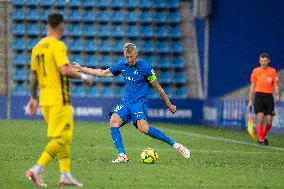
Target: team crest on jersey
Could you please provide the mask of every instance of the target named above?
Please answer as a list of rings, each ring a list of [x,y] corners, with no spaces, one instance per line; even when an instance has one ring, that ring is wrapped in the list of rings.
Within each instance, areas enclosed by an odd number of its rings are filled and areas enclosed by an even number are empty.
[[[271,83],[272,82],[272,78],[270,77],[268,77],[267,80],[267,82]]]

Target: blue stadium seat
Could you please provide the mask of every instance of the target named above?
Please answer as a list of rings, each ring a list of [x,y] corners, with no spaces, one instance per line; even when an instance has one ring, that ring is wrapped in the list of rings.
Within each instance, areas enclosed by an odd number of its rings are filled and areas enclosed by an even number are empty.
[[[105,0],[97,0],[96,5],[98,8],[106,8],[110,6],[110,2]]]
[[[124,4],[123,6],[123,1],[119,0],[112,0],[111,5],[112,8],[119,8],[119,9],[123,8]]]
[[[173,52],[177,53],[181,53],[183,50],[183,48],[180,42],[178,41],[173,41],[172,44],[172,48],[171,48]]]
[[[82,0],[82,3],[83,7],[87,8],[91,8],[95,7],[95,3],[97,2],[93,1],[87,0]]]
[[[41,20],[42,20],[46,21],[48,17],[52,12],[52,10],[50,9],[42,9],[41,16],[40,15]]]
[[[89,53],[93,53],[97,51],[98,50],[97,45],[95,40],[86,40],[84,46],[85,51]]]
[[[120,11],[114,11],[111,17],[112,22],[117,23],[122,23],[124,21],[124,17],[122,11],[118,10]]]
[[[26,26],[27,28],[27,34],[31,36],[36,36],[40,34],[40,29],[41,31],[40,25],[35,23],[31,23]]]
[[[162,11],[155,11],[154,14],[154,22],[159,23],[165,23],[166,19],[166,16],[164,12]]]
[[[159,82],[162,84],[168,84],[172,81],[170,80],[171,78],[171,77],[169,73],[170,72],[165,71],[163,72],[161,72],[158,78],[159,78]]]
[[[40,5],[44,7],[48,7],[46,8],[53,6],[54,4],[54,0],[41,0]]]
[[[15,36],[13,44],[13,49],[16,50],[25,50],[26,46],[26,40],[25,42],[24,38],[16,38]]]
[[[140,7],[140,6],[137,1],[138,0],[125,0],[125,5],[124,6],[129,9],[134,9],[132,8]]]
[[[161,26],[157,26],[156,28],[155,35],[157,38],[167,38],[168,37],[167,30],[165,27]]]
[[[169,43],[165,41],[159,41],[157,44],[157,51],[160,53],[165,53],[169,52],[170,47],[169,49]]]
[[[113,83],[114,79],[113,77],[102,77],[101,80],[103,84],[109,84]]]
[[[114,26],[113,31],[111,32],[113,37],[120,38],[124,37],[125,36],[124,27],[121,25],[116,25],[118,26]]]
[[[85,60],[85,65],[88,67],[97,67],[99,62],[98,63],[97,56],[94,54],[89,54],[91,55],[86,55]]]
[[[142,11],[140,15],[140,22],[143,23],[151,23],[153,20],[151,12],[147,10],[143,11]]]
[[[83,33],[82,30],[81,26],[79,24],[75,24],[68,27],[68,34],[71,36],[82,36]]]
[[[69,0],[69,6],[72,7],[77,8],[81,7],[81,1],[75,0]]]
[[[173,26],[175,27],[170,27],[169,36],[169,37],[174,38],[180,38],[182,36],[180,28],[177,26]]]
[[[164,91],[168,97],[168,98],[172,98],[173,96],[173,94],[170,87],[163,87]]]
[[[184,68],[185,64],[185,61],[183,57],[179,56],[175,57],[173,59],[173,67],[176,68]]]
[[[167,3],[167,7],[170,9],[174,9],[179,8],[179,0],[169,0]]]
[[[14,53],[14,63],[13,61],[14,65],[18,66],[22,66],[25,65],[27,60],[26,59],[26,54],[24,53]]]
[[[139,16],[135,11],[129,11],[126,13],[125,22],[128,23],[135,23],[139,21],[140,21]]]
[[[17,96],[25,96],[29,94],[27,89],[24,84],[18,84],[15,86],[14,93],[13,94]]]
[[[150,41],[145,41],[142,48],[142,51],[146,53],[149,52],[154,52],[155,48],[155,45],[152,41],[148,40]]]
[[[109,26],[107,25],[102,25],[99,27],[98,36],[103,37],[107,37],[111,35],[111,30]]]
[[[99,97],[100,96],[99,89],[97,87],[93,86],[91,87],[89,87],[86,92],[88,97]]]
[[[138,28],[138,26],[134,25],[129,25],[127,28],[127,36],[130,37],[138,37],[139,33]]]
[[[68,18],[67,16],[67,21],[76,22],[80,22],[82,17],[81,14],[80,10],[78,9],[72,9],[69,13]]]
[[[115,96],[116,97],[117,97],[121,98],[125,96],[125,87],[117,87],[114,92]]]
[[[96,19],[96,21],[100,22],[105,23],[109,22],[111,17],[107,11],[101,11],[101,12],[97,14]]]
[[[63,8],[67,7],[68,3],[66,0],[55,0],[54,5],[59,8]]]
[[[145,26],[141,28],[141,30],[140,35],[144,38],[149,38],[153,37],[154,33],[153,31],[153,27],[151,26]]]
[[[146,9],[148,9],[152,7],[152,2],[148,0],[138,0],[138,2],[139,8]]]
[[[100,60],[101,66],[107,68],[105,67],[109,67],[113,65],[112,58],[110,55],[103,55]]]
[[[117,53],[122,53],[123,51],[124,42],[121,40],[117,40],[119,41],[115,41],[112,45],[112,50]]]
[[[100,48],[98,49],[99,51],[108,53],[112,51],[111,45],[111,41],[109,40],[102,40],[100,44],[99,45]]]
[[[115,97],[114,96],[114,93],[112,87],[104,86],[102,90],[102,97],[111,98]]]
[[[82,55],[80,54],[72,54],[72,56],[70,56],[70,60],[69,60],[71,63],[76,62],[80,64],[81,65],[85,65],[85,63]]]
[[[148,98],[154,99],[152,98],[158,98],[158,97],[157,93],[153,87],[148,87],[148,92],[147,90],[148,96],[147,94]]]
[[[122,76],[123,75],[119,75],[118,77],[117,75],[114,81],[119,84],[123,84],[124,82],[124,80]]]
[[[154,3],[153,7],[154,5],[154,8],[161,9],[166,8],[166,2],[163,0],[154,0],[153,4]]]
[[[154,55],[149,55],[144,58],[143,59],[147,61],[152,67],[156,68],[157,64],[156,65],[157,62]]]
[[[169,59],[167,56],[161,56],[159,59],[158,63],[158,67],[161,68],[166,69],[170,68],[170,64]]]
[[[26,79],[26,73],[24,69],[15,69],[14,74],[14,75],[13,79],[16,81],[25,81]]]
[[[38,39],[36,38],[30,38],[27,42],[27,48],[28,50],[32,50],[33,47],[38,43]]]
[[[20,23],[14,23],[13,32],[14,35],[24,35],[26,32],[25,28],[26,28],[24,24]]]
[[[176,89],[175,92],[175,98],[180,99],[186,99],[187,97],[187,93],[185,88],[184,87],[180,87]]]
[[[89,25],[85,24],[83,28],[83,34],[87,37],[92,37],[96,36],[97,32],[96,33],[96,28],[93,24]]]
[[[174,76],[174,82],[177,84],[185,84],[186,82],[186,78],[185,74],[181,71],[177,72],[176,72]]]
[[[93,21],[94,22],[96,17],[95,13],[93,9],[89,10],[84,10],[84,12],[82,18],[84,22],[92,22],[93,25]]]
[[[181,19],[179,14],[178,11],[171,11],[168,16],[167,21],[167,22],[172,23],[179,23]]]
[[[17,21],[21,21],[25,19],[25,13],[24,9],[20,8],[15,8],[13,12],[12,11],[12,16],[13,20]]]
[[[33,0],[25,0],[25,4],[30,7],[37,7],[39,5],[39,1]]]
[[[70,50],[73,52],[79,52],[83,50],[83,44],[81,40],[79,39],[73,39],[72,42]]]
[[[71,90],[71,95],[77,97],[84,97],[85,95],[85,91],[83,86],[73,86]]]
[[[40,16],[40,14],[38,10],[39,9],[29,9],[26,14],[26,16],[27,20],[31,21],[35,21],[39,20]]]
[[[12,0],[12,4],[15,6],[24,6],[25,5],[25,1],[21,0]]]

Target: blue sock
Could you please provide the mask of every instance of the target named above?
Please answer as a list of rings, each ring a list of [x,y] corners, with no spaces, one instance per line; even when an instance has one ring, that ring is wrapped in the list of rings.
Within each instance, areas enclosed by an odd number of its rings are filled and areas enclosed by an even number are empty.
[[[151,136],[151,137],[162,141],[172,146],[176,143],[176,142],[165,134],[160,130],[156,128],[150,126],[148,131],[147,135]]]
[[[125,153],[124,147],[122,141],[122,139],[120,131],[118,127],[111,127],[110,130],[112,136],[113,142],[115,146],[118,153],[118,154],[123,153]]]

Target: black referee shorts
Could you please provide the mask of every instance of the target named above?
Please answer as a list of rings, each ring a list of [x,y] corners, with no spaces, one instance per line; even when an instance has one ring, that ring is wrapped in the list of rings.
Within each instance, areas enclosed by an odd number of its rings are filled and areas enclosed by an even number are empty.
[[[262,112],[260,113],[264,113],[264,115],[269,115],[273,116],[275,115],[274,106],[274,101],[273,96],[272,94],[256,92],[254,98],[254,109],[256,114]]]

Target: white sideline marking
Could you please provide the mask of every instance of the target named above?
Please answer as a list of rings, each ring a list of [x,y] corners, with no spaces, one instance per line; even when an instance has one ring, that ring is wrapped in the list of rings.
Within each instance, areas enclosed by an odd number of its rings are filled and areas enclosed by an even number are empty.
[[[163,129],[163,130],[167,130],[173,133],[189,136],[195,137],[208,139],[213,140],[225,142],[230,142],[232,143],[245,145],[250,146],[262,148],[272,149],[275,150],[284,151],[284,148],[277,147],[271,146],[261,146],[257,144],[234,140],[220,137],[217,137],[205,135],[192,133],[185,131],[178,131],[170,129],[164,128]]]

